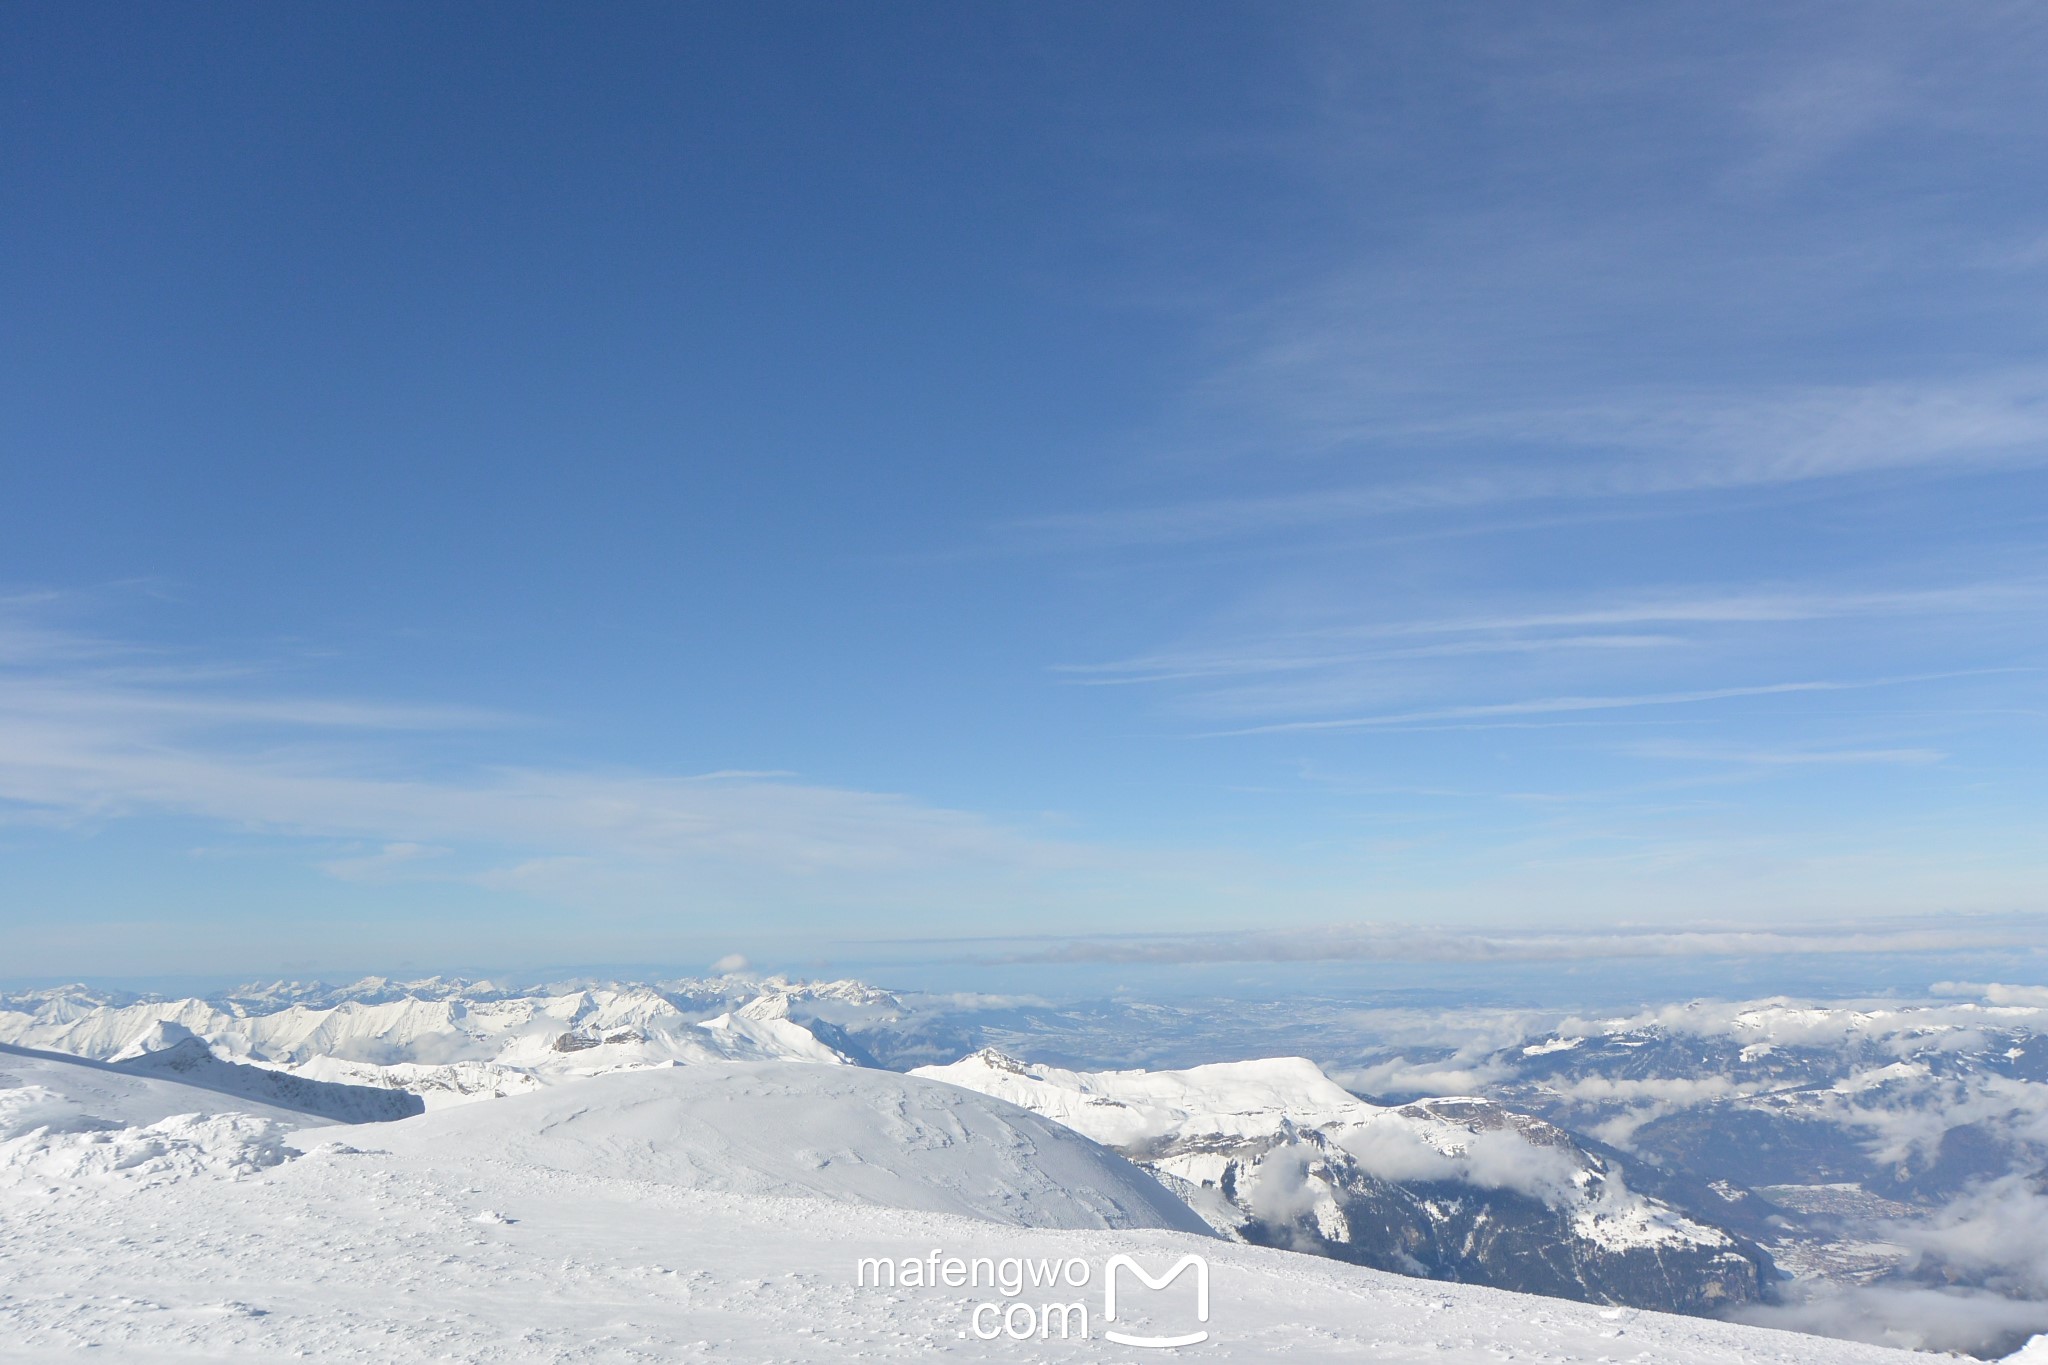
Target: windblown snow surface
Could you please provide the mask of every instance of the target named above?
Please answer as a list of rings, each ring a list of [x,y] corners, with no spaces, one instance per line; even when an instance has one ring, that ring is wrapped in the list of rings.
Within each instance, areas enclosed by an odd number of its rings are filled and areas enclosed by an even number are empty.
[[[304,1116],[165,1080],[13,1051],[0,1056],[0,1336],[8,1361],[656,1362],[953,1359],[1084,1361],[1182,1357],[1216,1361],[1549,1361],[1859,1365],[1920,1359],[1905,1352],[1754,1328],[1409,1279],[1207,1236],[1139,1172],[1089,1141],[996,1099],[885,1072],[796,1062],[658,1068],[564,1082],[549,1091],[379,1123],[308,1128]],[[1102,1339],[1102,1265],[1120,1253],[1160,1272],[1189,1253],[1207,1258],[1212,1296],[1207,1342],[1178,1352],[1131,1351]],[[856,1269],[874,1263],[953,1258],[1086,1268],[1086,1288],[878,1287]],[[1090,1335],[1019,1341],[974,1336],[975,1311],[1056,1301],[1084,1304]],[[1154,1306],[1169,1320],[1192,1306],[1163,1297]]]

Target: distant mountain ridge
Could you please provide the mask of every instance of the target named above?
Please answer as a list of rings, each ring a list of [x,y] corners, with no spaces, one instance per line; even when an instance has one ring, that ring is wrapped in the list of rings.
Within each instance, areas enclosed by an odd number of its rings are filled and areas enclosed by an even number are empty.
[[[263,988],[206,999],[153,1000],[96,996],[72,987],[0,998],[0,1040],[98,1059],[117,1057],[156,1030],[171,1029],[200,1040],[219,1060],[294,1073],[314,1082],[405,1091],[433,1105],[524,1093],[555,1079],[636,1067],[720,1060],[788,1059],[839,1065],[850,1059],[789,1015],[789,992],[771,983],[720,981],[584,988],[536,994],[436,978],[399,987],[379,977],[344,987]],[[796,988],[842,999],[863,989],[832,982],[821,988]]]

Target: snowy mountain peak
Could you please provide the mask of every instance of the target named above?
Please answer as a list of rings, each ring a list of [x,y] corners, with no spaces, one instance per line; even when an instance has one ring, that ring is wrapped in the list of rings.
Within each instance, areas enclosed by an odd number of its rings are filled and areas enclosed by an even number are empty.
[[[739,1017],[754,1020],[788,1020],[791,1016],[791,1000],[786,993],[776,992],[763,994],[748,1002],[734,1013]]]
[[[116,1063],[146,1060],[156,1069],[187,1070],[216,1058],[206,1042],[181,1023],[161,1018],[109,1059]]]
[[[984,1049],[947,1066],[918,1068],[914,1073],[994,1094],[1052,1117],[1115,1147],[1202,1135],[1237,1138],[1270,1136],[1288,1122],[1322,1121],[1348,1114],[1378,1110],[1335,1084],[1308,1058],[1289,1057],[1211,1064],[1175,1071],[1080,1072],[1024,1062],[994,1049]]]

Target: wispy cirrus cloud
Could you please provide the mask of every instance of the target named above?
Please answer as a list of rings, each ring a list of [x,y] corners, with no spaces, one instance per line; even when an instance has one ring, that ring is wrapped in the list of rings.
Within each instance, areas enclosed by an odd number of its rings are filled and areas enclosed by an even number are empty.
[[[388,839],[395,848],[461,840],[497,848],[569,848],[643,859],[718,859],[796,872],[977,864],[1048,867],[1081,856],[1046,840],[1002,828],[970,813],[927,806],[905,796],[741,776],[653,774],[506,766],[440,776],[389,770],[379,752],[298,737],[291,745],[215,746],[149,726],[45,725],[36,714],[10,710],[0,694],[0,799],[28,816],[89,822],[164,813],[218,821],[248,830],[319,837]],[[287,702],[254,708],[265,725],[300,713]],[[228,707],[207,710],[215,723],[225,723]],[[378,870],[390,872],[397,862],[385,857]],[[366,867],[347,860],[329,870]]]
[[[1669,761],[1680,756],[1758,775],[1835,767],[1937,761],[1947,748],[1926,742],[1944,728],[1938,714],[1967,727],[1966,711],[1995,695],[2009,706],[2030,694],[2031,653],[2011,646],[2032,637],[2048,606],[2048,586],[2027,577],[1912,587],[1850,589],[1786,585],[1561,594],[1547,602],[1519,592],[1489,610],[1468,603],[1415,615],[1387,611],[1256,633],[1240,629],[1211,641],[1052,670],[1066,684],[1151,691],[1199,737],[1614,727],[1716,729],[1710,740],[1690,733],[1658,750],[1654,742],[1602,749],[1605,756]],[[1919,717],[1857,734],[1829,697],[1910,688],[1911,700],[1884,707]],[[1796,714],[1824,727],[1794,744],[1774,727]]]
[[[1676,706],[1750,698],[1855,691],[1953,679],[1967,674],[1954,672],[1892,678],[1794,681],[1681,691],[1627,695],[1546,697],[1368,715],[1284,722],[1213,732],[1211,737],[1383,728],[1444,723],[1483,723],[1492,720]]]
[[[1449,722],[1481,722],[1502,719],[1686,705],[1709,702],[1804,693],[1833,692],[1883,685],[1879,682],[1815,681],[1796,681],[1662,693],[1610,696],[1561,696],[1423,709],[1372,715],[1281,722],[1213,732],[1211,737],[1369,729]]]
[[[1176,682],[1287,672],[1410,659],[1558,651],[1655,649],[1685,642],[1667,628],[1766,625],[1834,620],[1992,614],[2048,607],[2048,585],[2031,582],[1981,582],[1932,588],[1870,591],[1767,590],[1649,594],[1558,608],[1352,622],[1288,631],[1193,649],[1160,652],[1096,663],[1056,665],[1053,672],[1072,682],[1095,685]],[[1667,627],[1666,633],[1643,633],[1644,627]],[[1390,646],[1411,639],[1427,643]]]
[[[1324,367],[1276,384],[1296,399],[1255,444],[1316,452],[1320,462],[1347,451],[1374,466],[1369,481],[1332,480],[1317,463],[1288,465],[1292,487],[1037,516],[1014,523],[1014,534],[1048,549],[1106,549],[1180,545],[1300,531],[1399,515],[1470,512],[1487,506],[1548,500],[1605,500],[1771,488],[1831,479],[1896,472],[1957,472],[2048,463],[2048,369],[2020,369],[1958,380],[1813,386],[1764,392],[1668,389],[1606,395],[1594,400],[1389,419],[1379,402],[1350,413],[1337,399],[1301,403],[1299,389],[1371,390],[1346,378],[1336,358],[1295,356],[1289,366]],[[1245,392],[1246,405],[1279,407],[1280,396]]]
[[[155,670],[123,669],[120,676],[9,678],[0,676],[0,711],[24,725],[31,722],[51,726],[163,728],[185,731],[266,726],[312,730],[421,731],[505,727],[521,723],[519,717],[472,707],[393,704],[364,699],[278,696],[243,690],[210,695],[194,690],[194,683],[224,677],[243,679],[242,670],[168,669]]]
[[[571,894],[579,867],[594,884],[628,866],[679,886],[773,895],[803,884],[813,898],[837,901],[924,895],[927,879],[1053,876],[1110,854],[900,794],[807,783],[787,771],[725,770],[683,774],[450,759],[438,743],[450,734],[498,731],[509,753],[532,720],[481,709],[294,694],[264,667],[159,659],[109,643],[38,628],[0,637],[17,643],[0,660],[0,823],[85,828],[153,816],[205,821],[246,836],[345,842],[340,855],[310,859],[326,875],[346,881],[450,880]]]
[[[322,871],[340,880],[358,882],[374,882],[399,879],[416,870],[423,864],[448,855],[449,849],[408,842],[385,843],[377,852],[324,861],[318,865]]]
[[[1486,655],[1581,650],[1650,649],[1682,643],[1675,635],[1601,634],[1455,641],[1370,650],[1300,650],[1294,653],[1249,651],[1167,654],[1099,664],[1057,665],[1053,671],[1071,682],[1094,687],[1189,681],[1256,674],[1284,673],[1337,666]]]
[[[1769,748],[1660,741],[1626,746],[1626,752],[1638,757],[1754,767],[1800,767],[1854,765],[1894,765],[1919,766],[1940,763],[1948,756],[1941,750],[1922,747],[1881,748]]]
[[[1797,65],[1740,102],[1739,109],[1754,140],[1752,152],[1729,169],[1725,181],[1739,192],[1770,191],[1797,180],[1859,141],[1915,115],[1925,117],[1924,92],[1902,72],[1899,64],[1867,51]]]

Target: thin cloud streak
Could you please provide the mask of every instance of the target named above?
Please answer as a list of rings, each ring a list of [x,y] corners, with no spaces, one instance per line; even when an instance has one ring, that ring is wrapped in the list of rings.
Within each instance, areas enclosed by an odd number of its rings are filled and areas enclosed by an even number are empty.
[[[1547,650],[1652,648],[1685,642],[1669,634],[1527,634],[1561,629],[1579,631],[1644,627],[1758,625],[1855,618],[2001,613],[2048,606],[2048,587],[2034,583],[1987,582],[1953,587],[1871,592],[1756,592],[1653,597],[1575,609],[1450,616],[1428,619],[1350,624],[1281,634],[1216,649],[1157,653],[1101,663],[1055,665],[1054,671],[1088,686],[1164,682],[1303,670],[1360,662],[1491,653],[1533,653]],[[1345,650],[1361,642],[1462,634],[1503,638],[1371,651]]]
[[[1951,472],[2038,465],[2048,458],[2048,371],[2027,368],[1954,383],[1895,383],[1811,388],[1776,394],[1669,393],[1626,396],[1553,407],[1388,422],[1378,417],[1304,419],[1300,403],[1275,404],[1260,450],[1304,445],[1325,452],[1351,447],[1432,452],[1439,467],[1447,448],[1496,451],[1503,445],[1557,453],[1501,464],[1491,454],[1472,456],[1451,475],[1345,484],[1028,518],[1011,524],[1012,531],[1049,550],[1159,547],[1262,535],[1381,517],[1544,500],[1593,500],[1736,491],[1898,471]],[[1348,383],[1333,373],[1324,381],[1341,391]]]
[[[1522,654],[1572,650],[1649,649],[1682,644],[1682,638],[1668,635],[1583,635],[1513,640],[1467,641],[1371,651],[1301,656],[1188,657],[1185,662],[1173,662],[1169,656],[1094,665],[1057,665],[1053,672],[1068,675],[1066,682],[1086,686],[1117,686],[1191,680],[1249,674],[1300,671],[1352,664],[1499,654]]]
[[[1923,766],[1943,762],[1948,756],[1943,751],[1926,748],[1839,749],[1831,750],[1735,748],[1668,742],[1632,746],[1626,751],[1636,757],[1682,761],[1694,761],[1768,767],[1825,766],[1867,764]]]
[[[381,838],[395,842],[470,841],[501,847],[573,848],[643,859],[713,858],[802,870],[900,867],[973,863],[1047,868],[1083,856],[1051,842],[1001,829],[967,813],[925,806],[901,796],[780,781],[506,768],[457,778],[427,779],[354,773],[367,756],[349,754],[342,762],[302,753],[231,754],[75,732],[26,735],[14,717],[3,717],[6,748],[0,755],[0,801],[16,803],[29,815],[95,821],[157,812],[191,816],[262,831],[320,837]]]
[[[2038,671],[2016,667],[1957,670],[1884,678],[1847,681],[1817,680],[1621,696],[1566,696],[1359,717],[1280,723],[1210,732],[1199,737],[1214,738],[1273,733],[1387,727],[1445,721],[1478,720],[1496,716],[1536,715],[1644,707],[1682,705],[1761,696],[1862,690],[1973,677]]]
[[[1309,721],[1286,722],[1206,733],[1204,738],[1386,727],[1420,723],[1483,719],[1488,717],[1534,715],[1691,704],[1749,697],[1840,691],[1880,686],[1903,679],[1863,682],[1807,681],[1629,696],[1571,696],[1431,709],[1381,715]]]
[[[504,727],[522,723],[521,717],[468,707],[395,705],[350,699],[216,695],[206,696],[166,688],[108,687],[89,677],[80,680],[20,682],[0,679],[0,714],[24,722],[38,720],[53,724],[152,724],[189,728],[269,726],[381,731],[417,731]],[[194,674],[182,674],[176,681],[194,681]]]
[[[0,674],[0,823],[61,827],[156,815],[201,819],[271,836],[375,841],[381,852],[318,861],[326,875],[349,881],[461,878],[477,856],[567,856],[671,867],[716,866],[737,877],[812,878],[829,873],[886,875],[975,870],[992,877],[1057,873],[1110,855],[895,794],[808,784],[780,771],[728,770],[689,775],[507,765],[424,774],[421,762],[394,763],[381,741],[400,735],[416,761],[435,734],[520,724],[519,718],[469,708],[261,694],[252,689],[253,669],[171,666],[153,672],[122,668],[117,686],[93,662],[119,648],[70,649],[60,632],[41,632],[30,664]]]

